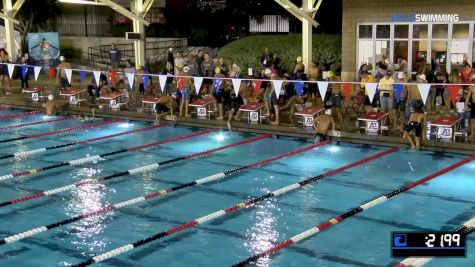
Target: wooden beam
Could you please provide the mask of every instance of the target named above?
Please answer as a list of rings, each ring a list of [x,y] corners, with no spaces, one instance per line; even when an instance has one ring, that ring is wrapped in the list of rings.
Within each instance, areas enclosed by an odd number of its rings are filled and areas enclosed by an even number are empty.
[[[155,0],[146,0],[143,6],[143,8],[144,8],[142,17],[145,17],[148,12],[152,6]]]
[[[15,24],[20,24],[20,22],[19,21],[14,19],[11,17],[7,15],[5,15],[1,13],[0,14],[0,18],[11,21]]]
[[[149,27],[150,23],[139,16],[126,9],[120,5],[117,4],[110,0],[97,0],[100,2],[106,5],[130,19],[134,19],[139,21],[145,25]]]
[[[311,23],[314,27],[318,27],[319,26],[318,22],[317,22],[305,12],[303,11],[294,4],[289,0],[275,0],[275,2],[276,2],[283,7],[293,15],[302,21],[304,18],[311,22]]]
[[[13,6],[11,11],[9,12],[12,12],[11,17],[13,18],[15,17],[22,6],[24,4],[25,0],[17,0]]]

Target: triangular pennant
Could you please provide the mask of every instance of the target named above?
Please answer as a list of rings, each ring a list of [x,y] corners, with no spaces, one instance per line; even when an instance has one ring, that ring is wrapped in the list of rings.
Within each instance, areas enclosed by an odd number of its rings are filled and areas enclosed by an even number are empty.
[[[159,75],[159,80],[160,88],[162,92],[164,91],[167,79],[167,75]]]
[[[454,105],[455,105],[455,103],[458,97],[458,92],[460,88],[460,86],[456,85],[448,85],[448,89],[451,100]]]
[[[49,80],[52,80],[54,78],[55,74],[55,68],[53,67],[49,67],[48,73],[49,77]]]
[[[344,83],[343,86],[343,93],[345,97],[345,101],[349,101],[351,98],[351,96],[353,88],[353,84],[349,83]]]
[[[201,86],[203,81],[203,77],[194,77],[194,83],[196,94],[198,95],[200,91]]]
[[[303,92],[304,84],[304,82],[295,82],[294,85],[297,96],[300,96],[298,97],[302,96]]]
[[[95,77],[96,85],[99,86],[100,84],[100,79],[101,71],[93,71],[94,79]]]
[[[365,86],[367,90],[368,95],[370,102],[371,103],[372,103],[375,95],[378,84],[379,83],[366,83]]]
[[[64,69],[64,71],[65,73],[69,84],[71,84],[72,70],[70,69]]]
[[[126,73],[126,75],[128,82],[130,88],[133,89],[135,76],[135,73]]]
[[[11,80],[12,78],[15,66],[14,64],[7,64],[8,69],[8,73]]]
[[[428,97],[431,85],[432,84],[428,84],[424,83],[422,84],[417,84],[419,91],[423,101],[424,105],[426,104],[427,98]]]
[[[282,87],[282,85],[283,81],[281,80],[272,80],[273,88],[274,86],[274,91],[276,95],[277,99],[279,99],[280,94]]]
[[[143,75],[142,77],[143,83],[145,90],[148,88],[149,79],[149,75]]]
[[[35,66],[34,69],[34,74],[35,80],[36,82],[38,78],[41,71],[41,67],[39,66]]]
[[[403,84],[399,84],[395,83],[397,84],[393,84],[394,93],[397,101],[398,103],[400,100],[401,96],[404,86]]]
[[[253,81],[255,93],[257,95],[259,95],[260,87],[261,89],[262,80],[255,80]]]
[[[317,82],[318,86],[318,89],[322,100],[325,100],[326,93],[328,88],[328,82],[323,81],[319,81]]]
[[[87,74],[87,72],[83,70],[82,69],[79,73],[80,77],[80,82],[82,83],[86,80]]]
[[[28,71],[28,66],[26,64],[22,64],[21,69],[21,74],[23,79],[27,79],[26,78]]]
[[[215,93],[216,91],[216,93],[221,89],[222,81],[223,83],[222,79],[214,79],[213,85]]]
[[[116,86],[117,84],[117,72],[115,70],[111,70],[109,75],[112,86]]]
[[[234,90],[235,95],[238,96],[239,90],[241,85],[241,81],[243,80],[239,79],[232,79],[232,82]]]

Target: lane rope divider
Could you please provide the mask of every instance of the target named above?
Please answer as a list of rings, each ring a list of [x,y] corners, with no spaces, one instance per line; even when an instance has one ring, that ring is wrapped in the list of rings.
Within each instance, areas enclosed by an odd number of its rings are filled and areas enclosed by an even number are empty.
[[[194,186],[217,181],[244,170],[264,165],[277,160],[304,152],[330,143],[330,141],[326,141],[321,143],[315,144],[299,149],[292,151],[247,165],[205,177],[191,182],[166,189],[163,189],[143,196],[137,197],[114,204],[107,205],[97,210],[79,215],[57,222],[9,236],[0,241],[0,245],[16,242],[25,238],[30,237],[49,230],[75,222],[87,218],[93,217],[128,206],[144,202],[153,198]]]
[[[127,131],[118,133],[115,134],[88,139],[61,144],[48,147],[31,150],[20,151],[15,153],[0,156],[0,160],[8,158],[21,158],[23,159],[36,154],[51,150],[77,145],[89,143],[91,142],[103,140],[119,136],[138,133],[154,129],[163,127],[163,125],[152,125],[146,127]]]
[[[232,265],[234,267],[241,266],[245,266],[257,261],[260,258],[272,255],[278,251],[318,233],[323,231],[343,221],[348,218],[375,206],[376,206],[397,195],[429,181],[439,176],[449,172],[475,159],[474,155],[445,168],[414,182],[409,183],[403,186],[398,189],[369,201],[360,206],[359,206],[316,226],[311,228],[275,245],[263,252],[250,257],[236,264]]]
[[[395,267],[421,267],[428,263],[434,259],[434,257],[409,257],[404,260],[398,264],[395,265]],[[473,218],[467,221],[458,227],[452,230],[451,233],[460,234],[466,235],[467,236],[474,232],[475,232],[475,217],[473,217]]]
[[[49,123],[61,121],[70,120],[74,118],[69,116],[67,117],[63,117],[47,120],[45,120],[33,122],[22,124],[13,125],[4,127],[0,127],[0,131],[1,131],[20,128],[35,125]]]
[[[210,133],[217,130],[213,129],[210,129],[208,130],[204,130],[193,133],[181,138],[182,139],[176,139],[177,137],[167,139],[139,146],[128,148],[126,148],[106,153],[95,155],[93,155],[73,160],[67,161],[62,162],[47,166],[28,170],[21,171],[1,176],[0,177],[0,181],[3,181],[18,177],[23,176],[34,174],[44,171],[66,166],[77,166],[96,161],[103,160],[109,156],[111,156],[123,153],[156,146],[166,143],[193,137]]]
[[[0,116],[0,120],[13,118],[29,116],[34,115],[42,112],[38,111],[29,111],[31,112],[16,113],[12,114],[2,115]]]
[[[264,195],[259,196],[218,211],[209,214],[204,216],[182,224],[168,229],[164,231],[134,242],[96,256],[77,264],[73,265],[73,267],[81,267],[90,265],[101,262],[129,251],[146,244],[193,227],[195,227],[204,223],[210,221],[241,209],[249,207],[255,204],[271,198],[276,197],[301,188],[305,186],[348,169],[365,163],[383,156],[394,152],[398,150],[398,148],[392,148],[342,167],[327,172],[323,174],[306,179],[297,183],[292,184]]]
[[[114,120],[110,120],[99,122],[91,123],[84,125],[73,127],[43,133],[31,135],[23,136],[15,138],[0,140],[0,143],[4,143],[9,142],[21,140],[30,139],[42,137],[59,134],[66,133],[73,131],[76,131],[95,127],[102,126],[119,122],[124,121],[121,119],[112,119]]]

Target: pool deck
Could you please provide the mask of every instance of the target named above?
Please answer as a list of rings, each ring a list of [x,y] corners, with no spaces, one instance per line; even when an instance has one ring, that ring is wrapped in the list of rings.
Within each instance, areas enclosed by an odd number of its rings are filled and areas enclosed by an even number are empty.
[[[265,124],[249,124],[243,120],[239,122],[233,121],[232,126],[233,130],[245,132],[270,133],[278,135],[302,138],[313,139],[314,137],[313,129],[304,128],[300,126],[291,127],[289,126],[277,126]],[[345,132],[340,132],[340,136],[332,136],[333,140],[375,145],[408,147],[407,141],[401,137],[378,135],[368,135],[359,133]],[[430,140],[432,141],[424,141],[422,149],[431,151],[455,153],[471,155],[475,155],[475,143],[448,142]],[[152,122],[156,116],[148,112],[118,111],[96,109],[96,116],[101,117],[119,118]],[[222,129],[226,129],[226,121],[220,121],[212,119],[184,118],[178,117],[176,121],[167,121],[163,120],[164,124],[170,122],[182,125]],[[13,96],[0,99],[0,104],[7,105],[20,108],[38,110],[45,110],[41,103],[33,103],[23,97],[18,97]],[[69,109],[72,114],[90,114],[90,108],[83,106],[79,107],[70,107]]]

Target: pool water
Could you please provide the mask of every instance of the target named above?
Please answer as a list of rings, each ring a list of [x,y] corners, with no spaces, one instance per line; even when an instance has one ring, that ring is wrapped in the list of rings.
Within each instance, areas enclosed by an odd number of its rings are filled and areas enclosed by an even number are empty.
[[[98,264],[100,266],[229,266],[359,205],[453,164],[467,157],[463,155],[428,152],[414,152],[400,148],[399,151],[336,174],[298,190],[259,203],[252,207],[226,215],[208,223],[174,234]],[[332,143],[230,176],[218,182],[187,188],[115,211],[88,218],[0,247],[0,266],[70,266],[97,255],[203,216],[305,179],[348,164],[388,149],[384,147],[343,143]],[[390,241],[392,231],[449,231],[475,216],[475,162],[471,162],[397,196],[308,239],[282,250],[271,257],[260,259],[257,266],[393,266],[403,258],[391,258]],[[222,150],[205,156],[180,161],[149,172],[115,178],[103,183],[88,185],[55,195],[0,208],[0,238],[59,221],[112,204],[168,188],[311,145],[314,141],[276,136]],[[84,179],[97,178],[145,165],[223,146],[260,135],[239,132],[217,131],[181,141],[169,142],[156,147],[118,154],[99,161],[78,166],[65,166],[0,182],[0,202],[78,182]],[[13,158],[0,160],[0,175],[49,166],[62,162],[190,134],[204,129],[171,125],[151,130],[112,138],[67,148],[52,150],[23,159]],[[0,144],[0,156],[21,151],[40,148],[142,128],[151,124],[134,121],[124,121],[60,135],[55,135]],[[79,120],[67,120],[19,128],[0,132],[1,140],[83,125]],[[434,259],[426,266],[475,266],[475,237],[467,238],[467,258]],[[0,127],[44,120],[43,114],[0,120]],[[5,114],[20,113],[24,110],[0,110],[0,117]]]

